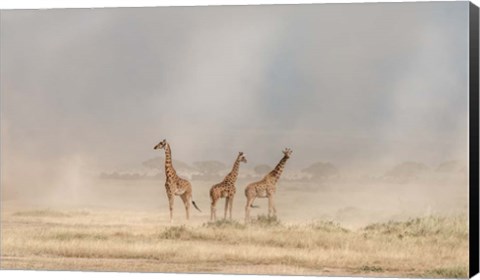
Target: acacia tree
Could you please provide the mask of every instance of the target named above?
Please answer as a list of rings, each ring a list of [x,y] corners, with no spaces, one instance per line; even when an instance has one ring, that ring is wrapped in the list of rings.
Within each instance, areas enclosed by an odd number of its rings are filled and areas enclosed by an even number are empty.
[[[317,162],[302,170],[302,172],[304,172],[311,175],[312,176],[312,180],[322,180],[333,177],[339,173],[338,168],[333,165],[332,163],[328,162]]]
[[[406,161],[397,165],[385,174],[389,177],[390,177],[398,179],[407,180],[415,178],[417,178],[427,171],[428,167],[424,164],[419,162],[410,161]]]
[[[254,167],[254,171],[257,175],[261,175],[265,174],[271,170],[273,168],[266,164],[261,164]]]
[[[467,171],[467,166],[463,162],[456,160],[450,160],[452,161],[447,161],[440,163],[438,167],[436,168],[436,172],[445,173],[459,173]]]
[[[225,164],[221,162],[213,160],[209,160],[211,161],[202,161],[194,162],[193,164],[196,169],[202,173],[206,175],[217,175],[218,173],[226,168]]]
[[[156,169],[163,171],[164,169],[165,158],[160,156],[158,157],[152,158],[143,162],[142,165],[149,168]],[[175,169],[179,172],[189,172],[194,171],[194,168],[184,162],[176,160],[173,160],[173,164]]]

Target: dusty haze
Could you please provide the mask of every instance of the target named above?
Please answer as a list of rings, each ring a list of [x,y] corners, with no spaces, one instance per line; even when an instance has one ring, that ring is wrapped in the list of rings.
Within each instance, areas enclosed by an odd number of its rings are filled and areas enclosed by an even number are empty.
[[[152,149],[164,137],[171,143],[174,159],[189,163],[205,160],[218,160],[230,167],[238,150],[247,153],[248,164],[241,167],[240,173],[252,170],[258,164],[276,165],[284,147],[291,147],[293,154],[285,173],[299,171],[316,162],[330,162],[338,168],[340,175],[325,181],[281,180],[278,193],[280,215],[293,219],[300,217],[310,219],[323,218],[351,222],[424,214],[430,211],[467,212],[467,168],[445,175],[436,171],[440,164],[453,160],[468,167],[468,80],[468,2],[412,3],[219,7],[143,8],[1,11],[1,179],[3,200],[10,203],[22,201],[23,205],[48,207],[74,205],[85,207],[118,207],[129,209],[167,210],[162,179],[129,181],[98,179],[101,173],[116,170],[143,170],[142,162],[164,154]],[[402,181],[387,178],[386,174],[397,165],[407,161],[423,163],[428,169],[421,176]],[[208,209],[208,189],[215,181],[194,181],[194,193],[206,213]],[[242,214],[244,185],[260,176],[240,179],[235,209],[238,219]]]

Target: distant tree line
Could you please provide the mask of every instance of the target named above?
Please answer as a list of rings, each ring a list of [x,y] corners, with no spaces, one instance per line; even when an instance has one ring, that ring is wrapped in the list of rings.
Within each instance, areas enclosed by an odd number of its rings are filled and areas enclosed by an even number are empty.
[[[387,180],[401,182],[405,182],[418,179],[430,172],[441,174],[455,174],[466,173],[467,169],[467,165],[459,161],[452,160],[443,162],[434,168],[430,168],[424,163],[412,161],[405,161],[394,166],[383,174],[376,176],[372,176],[376,180]],[[173,163],[177,172],[194,180],[218,180],[224,177],[229,170],[229,166],[219,161],[213,160],[195,162],[191,165],[174,159]],[[301,181],[324,182],[342,178],[339,168],[330,162],[315,162],[306,168],[288,173],[289,175],[283,176],[281,180],[292,181]],[[117,172],[107,173],[101,173],[100,178],[104,179],[127,180],[157,180],[165,178],[164,169],[164,157],[156,157],[143,162],[141,165],[154,172],[129,172],[121,173]],[[242,178],[253,179],[266,174],[273,169],[270,165],[264,164],[260,164],[253,167],[254,174],[244,174]]]

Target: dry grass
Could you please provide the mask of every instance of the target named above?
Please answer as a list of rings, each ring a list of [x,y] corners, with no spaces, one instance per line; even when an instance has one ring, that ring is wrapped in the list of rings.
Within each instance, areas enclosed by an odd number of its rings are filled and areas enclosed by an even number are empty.
[[[458,278],[467,278],[468,262],[468,227],[466,217],[425,217],[405,221],[374,224],[355,230],[345,228],[333,222],[322,221],[300,224],[285,223],[275,218],[260,216],[249,225],[236,221],[219,221],[212,223],[203,223],[198,219],[187,225],[167,225],[167,216],[142,212],[132,212],[85,210],[64,211],[47,209],[3,213],[1,239],[2,269],[72,269],[106,271],[143,271],[245,273],[266,274],[359,275]]]

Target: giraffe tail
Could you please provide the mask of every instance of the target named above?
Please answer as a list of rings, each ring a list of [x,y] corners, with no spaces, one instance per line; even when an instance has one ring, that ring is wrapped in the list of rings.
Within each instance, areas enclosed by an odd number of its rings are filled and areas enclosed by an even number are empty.
[[[253,204],[249,207],[254,208],[261,208],[257,205],[253,205]]]
[[[198,207],[195,202],[195,201],[192,200],[192,203],[195,208],[200,212],[202,212]]]

